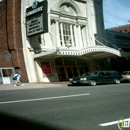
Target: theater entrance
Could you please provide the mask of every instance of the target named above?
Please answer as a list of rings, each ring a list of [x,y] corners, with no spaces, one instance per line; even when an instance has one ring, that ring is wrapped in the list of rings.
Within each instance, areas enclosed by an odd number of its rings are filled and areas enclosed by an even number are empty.
[[[63,58],[58,58],[55,60],[56,64],[56,67],[58,75],[60,81],[67,81],[70,79],[68,78],[79,76],[86,72],[88,72],[88,70],[87,61],[81,59],[69,57],[61,57]]]

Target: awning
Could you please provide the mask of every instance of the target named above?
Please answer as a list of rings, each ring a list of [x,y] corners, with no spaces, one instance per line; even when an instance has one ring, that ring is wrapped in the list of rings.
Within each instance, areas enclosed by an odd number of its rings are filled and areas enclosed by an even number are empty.
[[[79,50],[68,50],[70,49],[66,50],[59,50],[57,53],[57,55],[68,56],[84,56],[89,59],[97,59],[111,57],[115,56],[119,56],[119,57],[121,56],[121,52],[120,51],[109,47],[103,46],[93,46],[91,47],[87,47],[83,49]]]
[[[36,54],[35,53],[34,58],[42,58],[40,57],[50,56],[56,54],[57,51],[58,50],[54,49],[49,51],[38,53],[40,54]]]
[[[63,56],[82,56],[87,59],[89,60],[94,59],[108,58],[111,57],[121,57],[121,53],[120,51],[113,48],[112,48],[105,46],[90,46],[92,47],[87,47],[80,50],[73,49],[67,48],[68,49],[63,48],[62,50],[62,48],[50,50],[51,51],[42,52],[38,54],[36,54],[35,53],[34,58],[44,58],[42,57],[46,58],[50,57],[50,59],[53,55],[53,57],[56,56],[54,57]]]

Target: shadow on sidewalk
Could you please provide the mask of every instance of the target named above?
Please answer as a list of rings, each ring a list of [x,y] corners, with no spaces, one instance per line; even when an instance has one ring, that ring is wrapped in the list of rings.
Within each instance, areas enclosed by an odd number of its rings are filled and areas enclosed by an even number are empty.
[[[22,118],[10,115],[4,113],[0,113],[0,122],[1,128],[15,130],[65,130],[61,128],[54,126],[56,127],[49,125],[51,124],[47,124],[43,123],[42,124],[35,121],[29,120]]]

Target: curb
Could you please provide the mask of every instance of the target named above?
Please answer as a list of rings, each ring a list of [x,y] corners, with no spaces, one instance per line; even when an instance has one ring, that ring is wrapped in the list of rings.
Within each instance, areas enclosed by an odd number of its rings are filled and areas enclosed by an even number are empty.
[[[17,86],[17,87],[13,85],[15,84],[0,84],[0,91],[7,90],[12,90],[25,89],[41,88],[55,87],[66,87],[69,85],[67,84],[50,84],[44,83],[46,84],[42,83],[24,83],[23,82],[24,86]]]

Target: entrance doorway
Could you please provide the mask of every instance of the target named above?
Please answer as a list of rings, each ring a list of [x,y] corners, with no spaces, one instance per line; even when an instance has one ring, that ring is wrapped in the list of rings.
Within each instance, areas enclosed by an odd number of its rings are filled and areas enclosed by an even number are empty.
[[[58,75],[60,81],[65,81],[66,80],[65,71],[64,67],[57,67],[57,71]]]
[[[70,78],[75,77],[79,75],[78,72],[78,70],[76,66],[68,66],[70,67],[65,67],[66,73],[66,79],[68,80]]]
[[[70,78],[79,76],[86,72],[88,72],[88,68],[84,66],[60,66],[58,67],[57,65],[57,69],[59,80],[62,81],[68,81],[69,79]]]
[[[56,58],[55,60],[58,76],[60,81],[68,81],[69,79],[70,78],[82,75],[83,73],[88,72],[88,68],[87,61],[79,58],[73,57],[58,57],[60,58]]]

